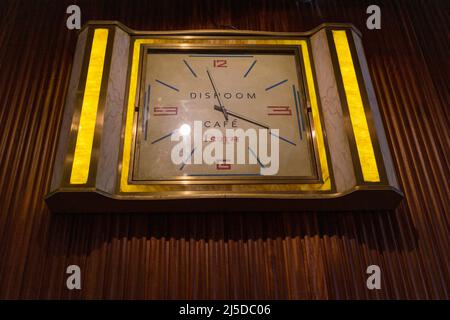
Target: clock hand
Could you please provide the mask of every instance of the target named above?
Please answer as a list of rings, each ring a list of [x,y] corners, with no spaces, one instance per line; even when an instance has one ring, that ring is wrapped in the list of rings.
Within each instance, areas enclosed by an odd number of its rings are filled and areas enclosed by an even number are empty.
[[[248,122],[259,126],[266,129],[270,130],[270,126],[269,128],[267,125],[252,119],[246,117],[229,110],[227,110],[227,112],[228,114],[240,119]],[[214,109],[218,111],[220,111],[222,110],[220,106],[214,105]]]
[[[227,113],[232,116],[253,124],[257,125],[268,130],[270,134],[292,145],[296,146],[296,144],[288,139],[278,135],[272,133],[271,128],[267,125],[265,124],[252,119],[241,115],[227,109]],[[222,111],[220,107],[216,105],[214,105],[214,109],[218,111]]]
[[[224,116],[226,121],[228,121],[228,116],[227,111],[223,105],[220,100],[220,98],[213,80],[210,74],[208,68],[206,71],[210,81],[213,88],[218,102],[220,107],[219,107],[221,112],[222,112]]]

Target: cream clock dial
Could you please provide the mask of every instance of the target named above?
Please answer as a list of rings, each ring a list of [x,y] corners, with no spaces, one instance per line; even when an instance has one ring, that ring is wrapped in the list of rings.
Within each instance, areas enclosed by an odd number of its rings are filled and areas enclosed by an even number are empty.
[[[306,106],[302,74],[301,54],[297,49],[253,48],[202,49],[198,48],[146,48],[141,62],[138,101],[139,110],[136,117],[131,183],[151,183],[157,181],[199,181],[217,179],[224,181],[248,180],[265,182],[272,180],[293,182],[293,180],[318,181],[318,172],[312,131]],[[203,134],[201,149],[220,138],[224,144],[236,144],[237,136],[227,136],[226,129],[267,129],[268,152],[270,152],[270,139],[278,139],[279,151],[279,168],[276,174],[269,176],[261,176],[261,166],[269,165],[260,160],[258,152],[249,146],[245,149],[247,159],[254,158],[252,163],[237,164],[235,159],[227,159],[226,155],[212,164],[195,164],[190,158],[198,147],[192,142],[192,149],[183,155],[187,160],[179,165],[172,162],[171,153],[176,142],[170,140],[175,132],[193,135],[194,121],[200,121],[204,133],[211,128],[219,130],[223,136]]]

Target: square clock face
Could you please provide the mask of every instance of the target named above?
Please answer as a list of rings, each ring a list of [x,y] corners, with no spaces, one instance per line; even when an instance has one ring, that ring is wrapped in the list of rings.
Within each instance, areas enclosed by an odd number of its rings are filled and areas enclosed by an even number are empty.
[[[253,46],[239,47],[143,47],[139,70],[140,81],[137,94],[133,146],[129,182],[133,184],[160,183],[210,183],[214,180],[220,183],[315,183],[319,181],[318,162],[315,150],[314,134],[306,104],[307,96],[304,87],[302,56],[297,47],[257,47]],[[213,154],[216,159],[212,162],[194,163],[195,151],[204,155],[210,145],[219,141],[223,146],[223,154]],[[190,135],[190,143],[181,151],[172,151],[179,142],[172,139],[176,136]],[[268,168],[272,165],[278,167],[269,175],[262,174],[262,167]],[[250,144],[252,132],[256,134],[256,144]],[[273,146],[273,138],[278,140],[278,154]],[[234,133],[238,129],[249,134],[242,136]],[[184,161],[173,161],[174,152]],[[227,154],[226,148],[232,149],[233,153]],[[266,139],[260,139],[265,133]],[[238,162],[238,151],[241,157]],[[261,145],[266,140],[266,146]]]

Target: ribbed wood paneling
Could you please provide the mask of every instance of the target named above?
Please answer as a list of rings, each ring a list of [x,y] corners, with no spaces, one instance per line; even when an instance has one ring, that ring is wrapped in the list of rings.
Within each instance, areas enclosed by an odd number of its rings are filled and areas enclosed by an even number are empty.
[[[376,1],[382,7],[382,30],[370,31],[365,28],[366,7],[374,1],[268,1],[105,1],[33,1],[1,0],[0,8],[0,298],[244,298],[323,299],[372,298],[449,299],[449,193],[450,110],[449,69],[449,1]],[[341,213],[289,212],[250,214],[217,211],[209,214],[157,214],[51,215],[42,199],[48,191],[76,39],[76,32],[65,29],[66,7],[73,2],[81,6],[83,22],[92,19],[118,20],[134,29],[157,30],[235,27],[241,29],[284,31],[305,31],[323,22],[351,22],[362,31],[368,62],[400,181],[406,198],[395,212],[353,212]],[[70,291],[65,288],[65,267],[76,263],[82,268],[82,291]],[[382,269],[382,290],[366,290],[366,266],[377,263]]]

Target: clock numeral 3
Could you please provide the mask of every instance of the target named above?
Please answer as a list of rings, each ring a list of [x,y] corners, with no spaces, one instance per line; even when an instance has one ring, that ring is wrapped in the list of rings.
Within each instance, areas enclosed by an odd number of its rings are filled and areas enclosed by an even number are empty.
[[[220,59],[218,60],[213,60],[213,66],[215,67],[219,67],[226,68],[227,66],[227,60]]]
[[[292,112],[290,106],[268,106],[268,112],[267,114],[271,116],[274,115],[284,115],[288,116],[292,115]]]
[[[159,107],[154,107],[154,116],[164,116],[177,115],[178,111],[178,107],[165,107],[157,106]]]

